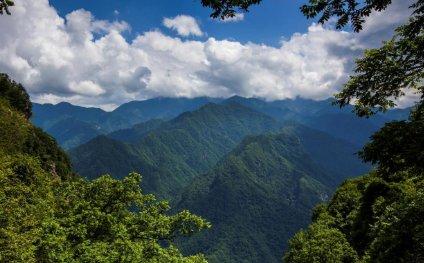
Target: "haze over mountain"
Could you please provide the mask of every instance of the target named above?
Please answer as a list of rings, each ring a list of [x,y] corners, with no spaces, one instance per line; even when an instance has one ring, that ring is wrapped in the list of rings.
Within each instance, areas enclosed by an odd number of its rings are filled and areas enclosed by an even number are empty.
[[[98,135],[107,133],[121,129],[129,128],[136,124],[153,119],[169,119],[175,117],[183,112],[197,109],[207,103],[217,101],[217,99],[203,97],[194,99],[180,98],[159,98],[142,101],[133,101],[122,105],[110,113],[98,108],[86,108],[63,102],[55,105],[49,104],[40,104],[34,103],[34,115],[32,119],[33,123],[42,128],[54,136],[64,148],[68,149],[79,145]],[[59,124],[62,131],[57,131],[54,126]],[[66,137],[62,135],[66,131],[70,136]]]
[[[331,105],[331,100],[318,101],[301,99],[273,101],[268,102],[260,99],[236,96],[226,99],[201,97],[192,99],[186,98],[159,98],[142,101],[135,101],[124,104],[110,113],[97,108],[85,108],[67,103],[51,104],[34,104],[34,115],[32,119],[33,123],[47,131],[58,140],[62,147],[69,149],[80,145],[101,134],[105,134],[122,129],[130,129],[134,125],[154,119],[168,120],[184,112],[195,110],[210,102],[226,104],[236,103],[266,114],[279,121],[295,121],[315,129],[323,131],[350,142],[359,146],[366,142],[370,135],[385,123],[390,120],[406,118],[410,109],[399,109],[390,111],[386,114],[367,119],[358,118],[351,114],[351,108],[341,110]]]

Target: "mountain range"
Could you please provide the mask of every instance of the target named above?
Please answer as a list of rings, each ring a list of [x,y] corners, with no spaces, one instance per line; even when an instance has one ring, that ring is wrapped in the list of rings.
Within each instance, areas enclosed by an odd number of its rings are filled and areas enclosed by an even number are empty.
[[[350,114],[351,109],[339,110],[331,105],[331,100],[319,101],[299,99],[267,102],[259,99],[233,97],[224,100],[208,98],[186,99],[161,98],[125,104],[110,113],[94,108],[85,108],[63,103],[55,105],[35,105],[33,122],[50,132],[68,150],[74,169],[81,175],[93,180],[103,174],[110,174],[118,179],[133,171],[139,172],[143,175],[142,190],[171,201],[177,210],[188,209],[210,221],[213,227],[189,240],[180,240],[179,245],[186,254],[201,250],[211,262],[280,262],[288,239],[297,231],[309,223],[312,209],[316,204],[330,198],[335,188],[346,179],[367,173],[372,167],[361,162],[355,154],[372,133],[387,121],[406,118],[410,109],[389,111],[369,119],[359,119]],[[58,125],[63,129],[56,129]]]
[[[41,104],[33,103],[33,113],[32,122],[56,138],[61,146],[66,149],[70,149],[82,144],[99,135],[125,129],[132,129],[134,125],[153,120],[169,120],[176,117],[182,113],[195,110],[209,103],[223,104],[236,103],[250,108],[267,115],[279,121],[287,121],[291,120],[328,133],[336,137],[341,138],[359,146],[364,144],[370,135],[386,122],[391,120],[407,118],[409,109],[399,109],[390,111],[383,115],[379,114],[370,119],[363,119],[355,117],[351,112],[351,108],[347,107],[342,110],[331,105],[332,100],[314,101],[299,98],[273,101],[268,102],[260,99],[235,96],[227,99],[202,97],[198,98],[157,98],[141,101],[134,101],[126,103],[110,112],[97,108],[89,108],[77,106],[64,102],[56,104]]]

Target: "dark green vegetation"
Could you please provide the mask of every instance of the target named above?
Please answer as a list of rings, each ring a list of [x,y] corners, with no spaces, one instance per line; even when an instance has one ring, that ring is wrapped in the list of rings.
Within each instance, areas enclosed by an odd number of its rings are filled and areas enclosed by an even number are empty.
[[[291,239],[288,251],[285,256],[285,261],[293,263],[328,262],[424,262],[424,164],[424,106],[423,102],[424,56],[423,50],[424,38],[424,0],[417,0],[411,7],[412,16],[407,24],[398,28],[393,39],[384,43],[381,48],[366,51],[364,57],[357,61],[356,73],[337,96],[337,103],[344,106],[356,97],[355,113],[360,116],[369,116],[379,111],[384,111],[395,105],[393,100],[404,95],[405,90],[411,90],[421,95],[408,121],[396,121],[388,123],[373,136],[360,153],[361,158],[376,165],[376,169],[367,175],[357,179],[347,181],[338,189],[329,203],[318,206],[315,210],[312,224],[305,230],[298,233]],[[316,3],[313,15],[324,12],[323,16],[335,14],[339,16],[337,7],[323,1],[320,8]],[[384,8],[392,1],[379,1],[385,4],[380,7]]]
[[[257,134],[277,130],[281,125],[268,116],[239,105],[226,105],[208,104],[195,111],[184,113],[176,118],[162,124],[158,127],[137,139],[133,139],[137,143],[129,144],[103,136],[95,138],[89,142],[70,151],[75,169],[81,174],[89,178],[95,178],[100,173],[108,172],[117,177],[121,177],[132,171],[139,171],[144,175],[143,188],[162,197],[173,198],[198,175],[207,171],[215,165],[223,156],[234,148],[246,135]]]
[[[127,129],[98,137],[70,151],[75,167],[81,174],[91,178],[107,171],[118,178],[132,171],[141,171],[143,175],[143,188],[162,197],[170,198],[177,208],[194,210],[213,224],[212,229],[188,242],[183,240],[179,243],[186,253],[201,251],[205,253],[210,262],[264,262],[279,262],[283,254],[282,247],[298,229],[308,224],[312,207],[317,203],[329,197],[338,184],[348,177],[360,175],[368,171],[370,167],[361,163],[355,154],[358,146],[300,124],[279,122],[272,117],[269,108],[276,108],[275,112],[282,112],[282,106],[273,106],[261,100],[234,97],[219,104],[208,104],[195,111],[184,113],[176,118],[166,122],[153,121],[137,125],[132,129]],[[296,111],[296,116],[312,116],[306,106],[293,101],[286,112],[292,113]],[[329,103],[322,102],[321,108],[328,108]],[[310,102],[319,113],[316,102]]]
[[[339,30],[349,23],[356,32],[360,31],[365,20],[373,11],[381,11],[391,4],[392,0],[309,0],[309,4],[305,4],[300,7],[301,12],[308,18],[313,18],[319,15],[321,15],[317,22],[324,23],[333,17],[337,18],[336,26]],[[237,12],[248,12],[251,6],[260,4],[263,0],[201,0],[202,5],[212,9],[211,17],[224,19],[234,17]]]
[[[173,244],[176,237],[187,236],[209,226],[207,222],[185,210],[171,216],[167,202],[155,200],[154,196],[142,194],[140,187],[141,175],[132,173],[120,181],[108,176],[103,176],[89,182],[71,172],[69,160],[53,139],[28,121],[31,111],[28,95],[20,85],[11,81],[7,76],[2,75],[0,87],[0,262],[206,262],[202,255],[184,257]]]
[[[290,242],[290,249],[284,258],[288,262],[421,262],[424,258],[424,197],[424,168],[423,164],[424,158],[424,113],[422,103],[414,112],[409,121],[395,122],[389,123],[373,136],[371,142],[367,144],[361,153],[361,157],[365,160],[377,164],[377,170],[363,177],[345,182],[338,190],[329,203],[316,208],[313,218],[313,223],[305,230],[297,234]]]
[[[165,121],[161,119],[151,119],[151,120],[134,125],[132,128],[124,129],[113,132],[107,135],[110,138],[121,141],[131,143],[135,143],[142,138],[148,133],[160,127]]]
[[[0,0],[0,15],[3,15],[5,13],[9,15],[11,14],[9,10],[9,7],[14,5],[14,2],[10,0]]]
[[[26,92],[22,85],[11,80],[7,74],[0,73],[0,94],[1,98],[9,103],[12,108],[22,113],[27,118],[31,117],[32,113],[32,105],[30,101],[29,96]]]
[[[306,225],[310,219],[310,212],[316,203],[327,200],[336,186],[345,179],[347,174],[361,173],[368,169],[348,155],[353,151],[342,141],[338,141],[328,135],[300,126],[289,126],[279,133],[247,137],[208,173],[198,178],[186,189],[178,206],[191,209],[211,221],[213,228],[209,231],[195,237],[187,242],[182,242],[183,250],[190,253],[199,249],[207,254],[210,262],[280,262],[287,241],[296,230]],[[337,163],[334,154],[348,158],[342,163]],[[327,168],[349,172],[331,173]],[[351,165],[357,165],[356,170],[345,166],[349,161]]]

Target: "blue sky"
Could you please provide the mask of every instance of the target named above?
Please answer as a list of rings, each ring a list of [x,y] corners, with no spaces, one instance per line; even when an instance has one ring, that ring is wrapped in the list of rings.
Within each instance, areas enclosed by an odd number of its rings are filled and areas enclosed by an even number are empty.
[[[146,31],[158,28],[173,35],[172,31],[168,31],[161,26],[164,17],[173,17],[180,14],[190,15],[196,18],[200,23],[203,30],[208,36],[212,36],[218,39],[233,39],[244,43],[249,41],[257,43],[264,43],[269,45],[278,46],[282,37],[288,38],[295,32],[306,32],[308,27],[312,21],[305,18],[301,13],[299,8],[306,0],[266,0],[260,5],[252,7],[251,12],[245,14],[244,20],[236,23],[220,23],[215,20],[210,19],[210,9],[205,8],[200,4],[200,0],[124,0],[120,1],[102,0],[51,0],[51,4],[58,10],[60,14],[64,15],[78,9],[83,8],[93,13],[97,19],[113,20],[118,19],[127,21],[131,26],[132,30],[131,34],[127,35],[129,39]],[[116,9],[119,13],[118,15],[114,14]]]
[[[345,30],[336,30],[329,24],[324,27],[306,19],[298,8],[307,0],[264,0],[262,4],[254,7],[238,21],[212,21],[209,16],[211,11],[201,6],[200,0],[35,0],[19,0],[11,10],[12,16],[0,16],[0,72],[4,72],[25,86],[34,102],[45,103],[57,103],[64,101],[83,106],[94,106],[109,110],[129,101],[159,97],[196,97],[200,96],[227,97],[235,95],[273,100],[301,97],[307,99],[321,100],[331,97],[342,88],[352,71],[355,59],[362,55],[364,49],[375,47],[392,36],[394,28],[405,22],[409,15],[408,4],[405,0],[394,0],[389,9],[382,13],[375,13],[367,19],[364,30],[358,34]],[[407,96],[403,105],[411,100]]]

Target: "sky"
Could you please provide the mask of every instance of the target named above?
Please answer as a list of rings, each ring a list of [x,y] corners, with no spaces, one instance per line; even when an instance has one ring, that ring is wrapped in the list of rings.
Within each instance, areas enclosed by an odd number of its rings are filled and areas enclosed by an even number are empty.
[[[25,86],[34,102],[45,103],[55,103],[66,101],[77,105],[100,107],[106,110],[111,110],[128,101],[146,99],[160,96],[173,97],[196,97],[200,96],[225,97],[236,95],[274,100],[299,97],[318,100],[328,98],[341,89],[352,70],[355,58],[359,57],[365,49],[379,46],[382,40],[389,39],[395,27],[405,22],[410,13],[407,0],[395,0],[388,10],[369,16],[362,33],[352,33],[349,27],[342,30],[335,30],[331,22],[324,26],[316,24],[314,20],[307,20],[298,9],[307,0],[266,0],[246,13],[238,13],[235,18],[224,21],[210,19],[210,9],[202,7],[199,0],[124,0],[120,1],[102,0],[15,0],[16,6],[11,9],[13,16],[0,16],[0,72],[4,72]],[[404,107],[410,104],[414,96],[408,96],[398,103]]]

